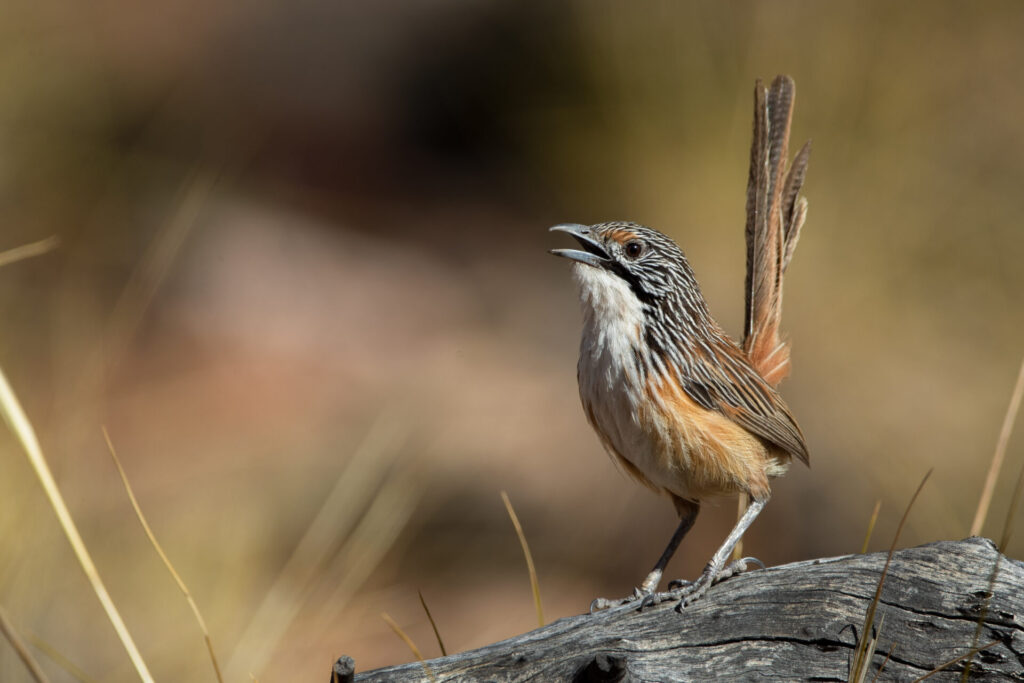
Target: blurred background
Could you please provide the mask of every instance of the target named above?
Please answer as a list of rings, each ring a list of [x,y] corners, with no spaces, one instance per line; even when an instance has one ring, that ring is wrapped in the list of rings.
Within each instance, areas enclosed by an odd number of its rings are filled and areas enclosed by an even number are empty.
[[[450,652],[476,647],[537,626],[525,564],[498,492],[508,490],[534,553],[547,620],[583,612],[595,596],[624,596],[645,575],[676,525],[671,505],[628,481],[603,453],[579,406],[574,375],[581,318],[568,264],[545,253],[566,243],[545,230],[554,223],[630,219],[661,228],[684,246],[715,316],[735,335],[742,325],[743,229],[753,83],[786,72],[798,83],[793,143],[814,138],[808,181],[809,218],[787,281],[784,327],[793,341],[794,371],[782,390],[806,434],[813,468],[794,467],[746,538],[747,552],[772,564],[859,551],[875,501],[883,502],[870,549],[887,548],[903,508],[926,470],[935,468],[901,538],[901,545],[966,537],[1024,350],[1024,117],[1024,5],[1018,2],[702,3],[323,2],[62,3],[6,0],[0,35],[0,251],[57,235],[59,249],[0,268],[0,363],[32,419],[52,468],[112,594],[158,680],[214,681],[202,638],[186,604],[139,527],[101,434],[105,424],[151,525],[206,616],[220,663],[230,681],[322,680],[339,654],[354,655],[359,671],[413,658],[380,616],[387,611],[429,657],[439,653],[416,592],[422,591]],[[129,663],[74,557],[15,438],[0,432],[0,603],[55,681],[74,680],[45,651],[55,651],[98,681],[133,681]],[[735,502],[707,504],[668,574],[696,576],[735,520]],[[1014,438],[985,531],[999,537],[1024,449]],[[0,680],[30,680],[7,643],[0,645]],[[1024,556],[1024,533],[1008,552]]]

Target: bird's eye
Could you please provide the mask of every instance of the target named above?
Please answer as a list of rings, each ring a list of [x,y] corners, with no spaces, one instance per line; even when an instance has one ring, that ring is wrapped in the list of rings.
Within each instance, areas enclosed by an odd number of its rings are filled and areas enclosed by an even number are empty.
[[[638,259],[644,252],[644,244],[638,240],[631,240],[625,244],[624,251],[626,256],[631,259]]]

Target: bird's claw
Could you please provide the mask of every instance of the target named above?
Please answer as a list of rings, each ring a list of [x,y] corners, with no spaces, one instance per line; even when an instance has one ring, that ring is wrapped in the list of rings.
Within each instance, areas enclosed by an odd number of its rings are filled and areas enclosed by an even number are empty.
[[[675,607],[676,611],[680,611],[684,608],[700,599],[710,588],[715,582],[718,576],[706,570],[696,581],[690,582],[678,592],[678,601]]]
[[[692,590],[694,590],[698,582],[693,582],[682,580],[674,580],[669,583],[668,588],[665,592],[656,593],[652,593],[646,596],[642,601],[638,609],[641,611],[649,607],[652,607],[665,602],[676,601],[680,604],[691,601],[689,597]]]
[[[743,572],[747,571],[749,564],[754,564],[765,570],[765,564],[759,559],[752,557],[744,557],[733,562],[716,572],[710,564],[696,581],[690,582],[675,580],[669,583],[670,587],[678,587],[673,592],[679,600],[675,608],[679,611],[703,597],[712,586]]]
[[[717,572],[709,565],[695,582],[678,579],[668,582],[668,591],[662,592],[647,591],[640,588],[635,588],[632,595],[621,599],[596,598],[590,605],[590,613],[639,602],[637,610],[641,611],[665,602],[677,600],[676,610],[681,610],[704,596],[710,587],[736,575],[748,571],[748,565],[753,564],[766,569],[764,562],[754,557],[744,557],[731,563]]]
[[[639,588],[635,588],[632,595],[621,599],[615,599],[597,598],[593,600],[590,606],[590,613],[593,614],[598,611],[600,611],[629,604],[640,600],[642,605],[650,593]]]
[[[762,569],[766,569],[766,565],[760,560],[754,557],[745,557],[734,561],[725,567],[716,577],[713,583],[717,583],[748,570],[748,564],[754,564],[758,566]]]
[[[641,602],[638,611],[642,611],[647,608],[655,606],[664,602],[672,600],[676,598],[676,591],[672,590],[659,593],[652,593],[646,596]]]

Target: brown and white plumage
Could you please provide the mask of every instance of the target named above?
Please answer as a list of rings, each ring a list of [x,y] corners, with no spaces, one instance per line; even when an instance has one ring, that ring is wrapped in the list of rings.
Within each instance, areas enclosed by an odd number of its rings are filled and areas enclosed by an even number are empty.
[[[754,127],[747,194],[747,217],[746,228],[747,266],[744,336],[742,346],[749,362],[767,382],[775,386],[788,375],[790,363],[788,343],[781,339],[779,331],[781,313],[783,276],[795,249],[807,212],[807,200],[799,196],[806,171],[810,150],[810,141],[804,144],[787,171],[786,162],[795,90],[794,82],[787,76],[778,76],[767,91],[759,80],[755,87]]]
[[[710,496],[747,493],[757,500],[769,497],[768,478],[783,472],[791,457],[806,461],[808,456],[801,432],[781,396],[754,370],[743,352],[710,315],[689,263],[675,242],[658,231],[629,222],[614,222],[577,228],[577,238],[593,239],[608,258],[600,266],[579,262],[573,268],[580,288],[584,319],[577,375],[586,415],[608,451],[638,480],[670,496],[698,502]],[[644,253],[634,261],[620,255],[627,244],[643,244]]]
[[[650,600],[669,558],[695,520],[702,498],[740,493],[754,500],[698,581],[684,591],[683,600],[696,599],[722,574],[727,556],[770,496],[769,480],[784,473],[793,457],[808,463],[808,452],[798,425],[775,387],[789,370],[789,349],[779,334],[783,274],[792,255],[806,212],[806,202],[798,198],[810,148],[803,147],[788,172],[784,172],[793,99],[793,81],[779,76],[766,93],[759,83],[755,95],[755,130],[748,189],[746,310],[743,345],[735,343],[711,317],[690,265],[676,243],[658,231],[628,221],[586,226],[568,223],[551,229],[571,234],[584,249],[551,252],[573,260],[584,316],[578,371],[580,394],[586,415],[606,449],[626,471],[642,483],[671,497],[681,521],[665,552],[634,596]]]

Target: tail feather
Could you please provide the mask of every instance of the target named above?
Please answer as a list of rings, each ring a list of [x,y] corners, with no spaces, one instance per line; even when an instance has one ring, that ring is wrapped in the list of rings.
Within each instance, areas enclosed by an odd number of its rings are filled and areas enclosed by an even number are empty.
[[[751,163],[748,181],[746,234],[747,252],[746,302],[743,348],[752,366],[773,386],[778,384],[789,372],[789,346],[780,336],[783,274],[794,252],[807,211],[807,201],[799,195],[806,171],[810,150],[809,142],[801,148],[787,172],[786,165],[795,90],[793,80],[786,76],[778,76],[767,91],[759,80],[755,88],[754,134],[751,150]]]
[[[788,172],[782,194],[782,220],[785,234],[784,238],[785,246],[782,267],[784,272],[794,252],[807,211],[807,199],[799,196],[804,179],[811,149],[811,142],[807,141],[798,152],[794,159]]]
[[[760,80],[755,83],[754,100],[754,115],[753,134],[747,191],[745,236],[746,246],[746,267],[744,340],[743,345],[745,351],[754,337],[755,321],[755,298],[753,294],[761,285],[760,281],[755,281],[755,272],[760,276],[765,270],[755,265],[755,257],[763,257],[765,251],[759,247],[759,243],[764,240],[766,231],[760,226],[767,213],[767,191],[768,187],[767,170],[767,142],[769,135],[766,99],[766,92]]]

